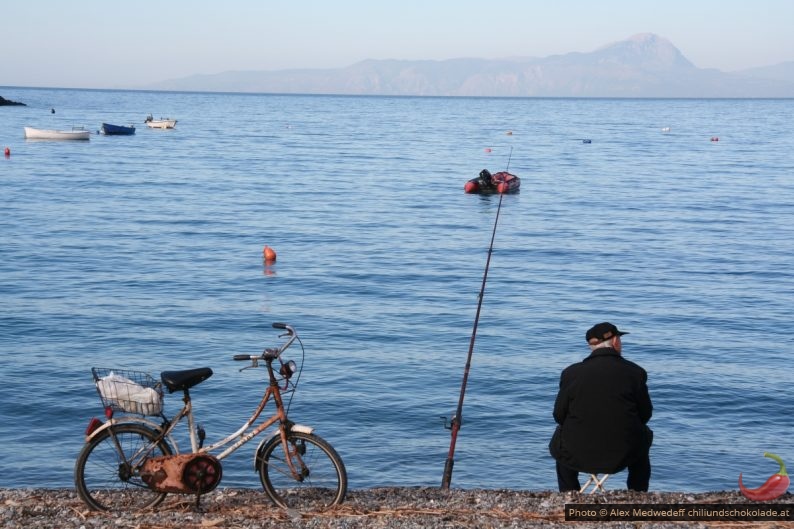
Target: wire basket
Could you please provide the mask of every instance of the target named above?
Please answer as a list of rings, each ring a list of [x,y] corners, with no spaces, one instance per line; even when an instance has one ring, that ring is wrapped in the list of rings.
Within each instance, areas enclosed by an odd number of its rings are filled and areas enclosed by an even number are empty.
[[[133,370],[100,368],[92,368],[93,378],[103,406],[114,411],[143,415],[161,415],[163,406],[163,395],[162,384],[147,373]]]

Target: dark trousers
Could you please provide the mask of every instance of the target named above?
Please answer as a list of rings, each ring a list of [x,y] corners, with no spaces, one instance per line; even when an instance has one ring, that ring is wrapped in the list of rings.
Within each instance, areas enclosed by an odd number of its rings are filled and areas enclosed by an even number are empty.
[[[628,466],[627,489],[640,492],[647,492],[651,473],[651,467],[649,454],[646,455]],[[578,476],[579,472],[557,461],[556,466],[558,484],[560,492],[571,491],[579,491],[581,487]]]

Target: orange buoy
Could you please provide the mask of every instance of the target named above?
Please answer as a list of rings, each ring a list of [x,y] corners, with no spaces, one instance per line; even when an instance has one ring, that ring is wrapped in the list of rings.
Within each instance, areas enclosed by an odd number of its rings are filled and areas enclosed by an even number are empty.
[[[268,246],[266,244],[263,250],[263,257],[266,262],[271,263],[276,261],[277,255],[276,257],[276,252],[271,248]]]

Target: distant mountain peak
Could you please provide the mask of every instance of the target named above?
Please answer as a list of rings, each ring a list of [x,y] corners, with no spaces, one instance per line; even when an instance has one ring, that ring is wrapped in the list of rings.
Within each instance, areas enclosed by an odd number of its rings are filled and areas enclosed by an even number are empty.
[[[364,60],[344,68],[233,72],[171,80],[147,88],[178,90],[241,92],[376,95],[537,97],[794,97],[794,76],[790,67],[771,67],[758,72],[748,71],[741,75],[724,73],[717,70],[697,68],[668,40],[652,33],[640,33],[589,52],[577,52],[540,58],[487,59],[463,58],[440,60]]]
[[[626,64],[628,66],[642,68],[648,70],[666,70],[684,68],[690,69],[695,67],[669,40],[652,33],[641,33],[632,36],[627,39],[609,44],[597,49],[594,53],[601,56],[602,60]]]
[[[673,46],[669,40],[662,37],[653,33],[638,33],[626,39],[627,41],[634,42],[645,45],[656,45],[660,44],[668,46]]]
[[[629,38],[607,44],[595,50],[600,51],[616,47],[630,47],[638,50],[649,51],[661,48],[669,48],[676,49],[672,42],[665,38],[653,33],[639,33],[629,37]]]

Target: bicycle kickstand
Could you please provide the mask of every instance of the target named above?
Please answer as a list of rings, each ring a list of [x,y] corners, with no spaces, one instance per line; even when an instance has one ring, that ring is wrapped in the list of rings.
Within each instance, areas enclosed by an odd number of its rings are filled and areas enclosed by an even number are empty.
[[[201,512],[200,503],[201,496],[202,492],[200,485],[196,493],[195,508],[196,512]]]

